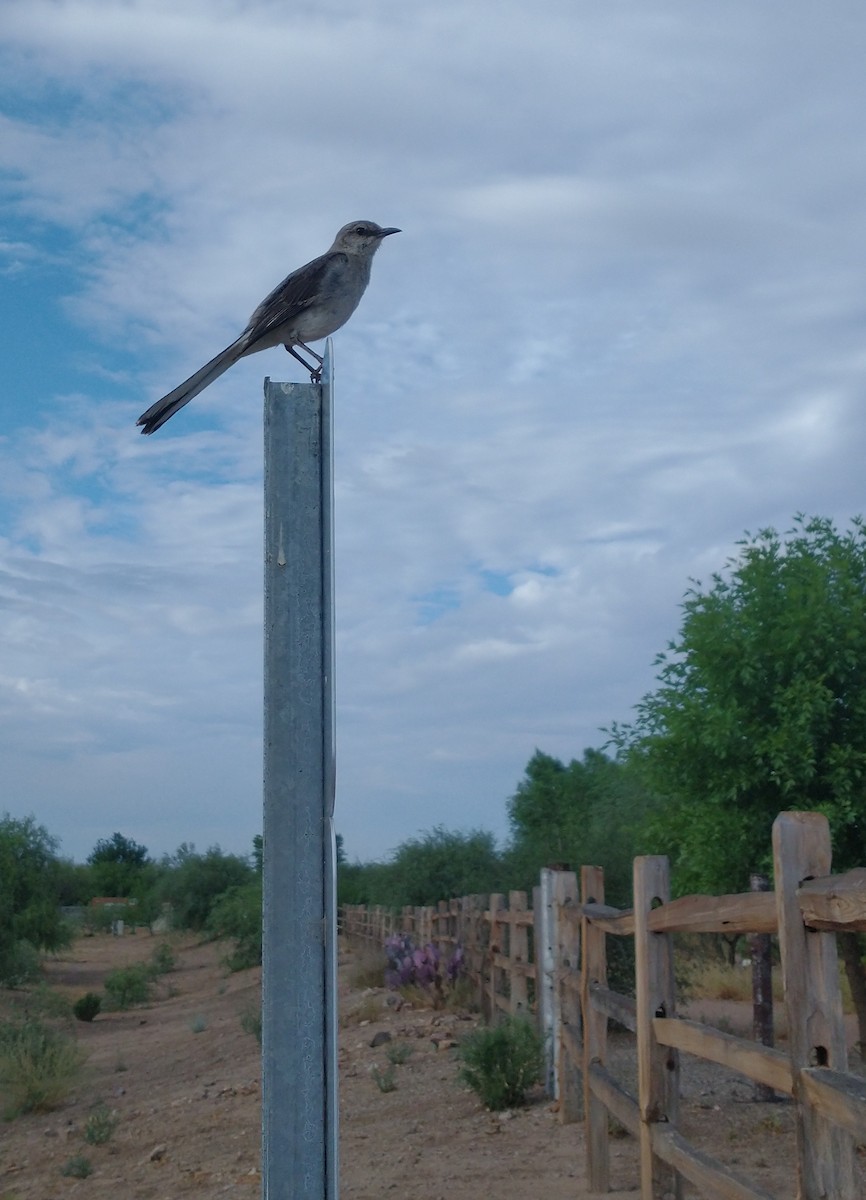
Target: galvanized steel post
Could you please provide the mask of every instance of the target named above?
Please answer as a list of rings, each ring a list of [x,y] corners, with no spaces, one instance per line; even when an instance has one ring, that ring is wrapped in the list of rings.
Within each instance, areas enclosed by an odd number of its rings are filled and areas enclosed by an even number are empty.
[[[265,382],[264,797],[262,1069],[262,1193],[265,1200],[336,1200],[338,1193],[336,1032],[336,925],[334,828],[333,589],[332,350],[327,342],[321,385]]]

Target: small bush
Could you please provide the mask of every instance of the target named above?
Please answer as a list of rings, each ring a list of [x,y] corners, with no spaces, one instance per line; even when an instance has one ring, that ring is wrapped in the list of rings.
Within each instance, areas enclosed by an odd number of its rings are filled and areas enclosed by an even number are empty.
[[[543,1067],[543,1043],[538,1033],[525,1019],[510,1016],[498,1026],[477,1030],[466,1037],[457,1052],[464,1065],[460,1075],[461,1079],[477,1092],[485,1106],[494,1112],[524,1104],[526,1091],[541,1078]]]
[[[209,932],[215,937],[232,939],[235,943],[233,951],[224,960],[228,969],[234,972],[260,965],[262,961],[262,902],[261,879],[256,877],[250,884],[233,888],[217,899],[213,905],[207,924]]]
[[[104,1144],[110,1140],[118,1124],[117,1114],[113,1112],[104,1104],[99,1104],[92,1111],[85,1122],[84,1131],[84,1139],[88,1144],[95,1145]]]
[[[254,1008],[250,1007],[242,1012],[240,1018],[241,1027],[244,1032],[255,1036],[260,1046],[262,1042],[262,1016],[260,1008]]]
[[[78,1154],[72,1157],[61,1167],[60,1172],[64,1177],[83,1179],[91,1175],[93,1168],[89,1160],[83,1155]]]
[[[207,1021],[205,1017],[201,1015],[196,1015],[190,1022],[190,1028],[193,1033],[196,1034],[204,1032],[207,1028]]]
[[[5,987],[18,988],[38,978],[41,964],[41,958],[36,948],[28,940],[19,940],[2,947],[3,951],[0,955],[0,981]]]
[[[73,1005],[73,1015],[80,1021],[89,1023],[93,1021],[100,1011],[102,1003],[101,996],[93,992],[88,992],[76,1000]]]
[[[176,963],[175,955],[170,945],[166,942],[161,942],[156,948],[151,956],[150,969],[152,975],[157,976],[169,973],[175,969]]]
[[[45,1112],[57,1107],[68,1095],[79,1075],[83,1061],[83,1054],[72,1039],[37,1020],[30,1019],[20,1023],[6,1022],[0,1025],[0,1091],[4,1098],[4,1115],[8,1120],[28,1112]]]
[[[150,972],[145,964],[135,964],[127,967],[115,969],[105,977],[105,991],[111,1008],[124,1010],[138,1003],[144,1003],[150,998],[151,984]]]
[[[378,1068],[375,1064],[372,1069],[371,1074],[380,1092],[386,1093],[394,1091],[397,1087],[395,1075],[396,1075],[395,1067],[392,1065],[383,1071]]]
[[[402,1065],[406,1063],[413,1052],[413,1048],[408,1042],[393,1042],[387,1045],[386,1056],[391,1065]]]

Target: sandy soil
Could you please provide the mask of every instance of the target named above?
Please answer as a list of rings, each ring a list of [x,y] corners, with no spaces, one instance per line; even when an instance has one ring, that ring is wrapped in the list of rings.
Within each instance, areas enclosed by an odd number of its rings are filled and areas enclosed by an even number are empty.
[[[259,1046],[241,1027],[241,1015],[258,1005],[259,971],[227,975],[219,964],[223,946],[197,944],[189,938],[172,941],[178,968],[164,978],[154,1002],[128,1012],[100,1014],[91,1025],[75,1023],[75,1031],[88,1056],[86,1073],[74,1095],[59,1111],[26,1116],[0,1126],[0,1200],[64,1200],[69,1197],[169,1200],[184,1197],[259,1196]],[[544,1195],[547,1200],[585,1198],[582,1125],[563,1126],[548,1099],[538,1093],[525,1109],[495,1116],[483,1110],[474,1095],[459,1084],[453,1046],[475,1022],[469,1014],[394,1007],[383,990],[351,987],[361,965],[357,955],[346,951],[341,960],[341,1195],[347,1200],[380,1200],[393,1194],[404,1200],[474,1200],[489,1195],[508,1200]],[[794,1196],[792,1111],[788,1104],[754,1104],[749,1082],[706,1064],[684,1063],[682,1113],[684,1132],[703,1148],[780,1198]],[[114,966],[150,958],[157,940],[140,934],[119,939],[106,936],[80,939],[66,956],[47,965],[48,983],[72,997],[100,988],[105,973]],[[630,1137],[613,1142],[612,1171],[615,1195],[635,1197],[637,1187],[636,1153]],[[87,1115],[101,1102],[117,1113],[117,1129],[107,1144],[91,1146],[82,1137]],[[381,1092],[371,1072],[388,1069],[387,1049],[397,1041],[412,1047],[407,1062],[394,1068],[395,1091]],[[612,1038],[611,1066],[626,1082],[633,1073],[633,1052],[627,1038]],[[79,1153],[88,1157],[94,1170],[86,1180],[63,1177],[61,1167]],[[749,1022],[746,1006],[725,1005],[728,1029]],[[375,1034],[389,1033],[391,1042],[372,1049]]]

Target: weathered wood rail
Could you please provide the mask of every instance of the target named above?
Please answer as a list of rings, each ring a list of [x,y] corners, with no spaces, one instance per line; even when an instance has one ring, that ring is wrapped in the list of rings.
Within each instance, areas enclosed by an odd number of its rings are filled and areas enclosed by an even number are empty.
[[[570,872],[544,871],[530,911],[524,892],[443,901],[438,906],[389,914],[382,910],[345,908],[344,933],[379,943],[398,928],[446,949],[460,943],[484,1016],[534,1011],[549,1039],[552,1090],[559,1098],[560,1119],[573,1122],[582,1111],[586,1124],[587,1178],[592,1194],[610,1191],[609,1119],[611,1115],[639,1141],[641,1200],[677,1200],[687,1179],[709,1200],[771,1200],[775,1198],[687,1141],[678,1130],[679,1054],[686,1053],[721,1064],[794,1100],[799,1200],[860,1200],[854,1146],[866,1143],[866,1079],[848,1073],[835,937],[837,931],[866,929],[866,868],[831,876],[830,834],[826,818],[816,813],[781,813],[773,826],[775,892],[670,898],[668,859],[654,856],[634,860],[634,908],[624,911],[606,906],[601,868],[582,867],[579,880]],[[789,1044],[784,1052],[676,1016],[672,935],[678,933],[772,933],[779,937]],[[636,1035],[638,1095],[629,1094],[606,1068],[608,1020],[612,1019]],[[608,936],[635,938],[635,998],[620,994],[607,987]]]

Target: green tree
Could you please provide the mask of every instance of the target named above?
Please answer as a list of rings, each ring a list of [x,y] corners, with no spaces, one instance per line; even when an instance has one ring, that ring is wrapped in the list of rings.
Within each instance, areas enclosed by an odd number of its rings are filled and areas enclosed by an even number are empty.
[[[410,905],[430,905],[452,897],[500,890],[503,885],[503,862],[492,834],[485,831],[456,832],[437,827],[419,836],[401,843],[386,862],[350,863],[343,861],[338,865],[338,903],[343,904],[379,904],[394,908]]]
[[[110,838],[99,839],[87,859],[91,871],[94,895],[139,898],[139,894],[151,885],[153,873],[147,869],[153,866],[146,847],[116,831]]]
[[[502,885],[502,861],[492,834],[481,829],[464,833],[436,827],[419,837],[407,840],[396,848],[389,864],[388,893],[381,902],[393,907],[431,905],[442,899],[499,890]]]
[[[32,963],[35,950],[55,951],[68,944],[70,933],[60,915],[60,873],[57,855],[57,842],[33,817],[15,818],[6,813],[0,820],[0,982],[15,983],[22,977],[22,964]]]
[[[211,847],[203,854],[196,853],[193,847],[183,844],[173,859],[163,860],[163,871],[158,890],[161,899],[170,903],[172,910],[172,923],[177,927],[199,931],[208,928],[212,910],[217,900],[230,890],[250,883],[256,873],[247,858],[223,852],[218,845]]]
[[[610,904],[630,905],[632,860],[636,849],[636,839],[650,798],[634,772],[626,765],[613,760],[599,750],[587,749],[581,760],[572,760],[567,764],[536,749],[525,770],[525,774],[507,805],[511,834],[508,861],[513,886],[529,889],[536,880],[541,867],[558,865],[577,870],[582,865],[599,865],[605,869],[606,897]]]
[[[783,538],[771,528],[745,537],[738,553],[705,591],[698,583],[686,593],[680,635],[657,660],[659,688],[641,701],[634,726],[616,727],[611,732],[621,751],[637,764],[660,802],[647,828],[650,847],[671,855],[675,888],[680,892],[746,890],[750,872],[770,869],[771,824],[780,809],[820,810],[828,816],[833,838],[835,871],[863,864],[866,823],[866,529],[858,518],[842,533],[828,519],[797,517],[794,528]],[[861,1044],[866,1045],[866,983],[858,934],[844,934],[840,944],[859,1015]]]

